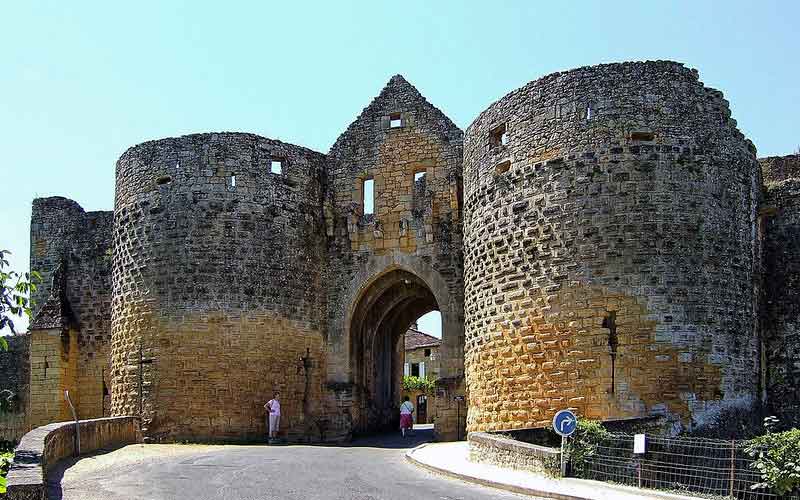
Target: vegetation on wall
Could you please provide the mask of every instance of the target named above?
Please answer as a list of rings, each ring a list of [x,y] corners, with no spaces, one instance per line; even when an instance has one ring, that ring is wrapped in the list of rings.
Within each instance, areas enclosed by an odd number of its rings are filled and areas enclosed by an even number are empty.
[[[24,316],[30,317],[33,303],[29,297],[30,293],[36,290],[36,284],[41,281],[41,276],[36,272],[20,274],[7,268],[11,265],[5,257],[11,253],[6,250],[0,250],[0,329],[9,328],[12,333],[17,333],[14,322],[15,320]],[[8,350],[8,342],[0,335],[0,350]]]
[[[434,394],[435,390],[435,381],[415,376],[404,376],[402,380],[402,386],[405,391],[420,391],[426,394]]]

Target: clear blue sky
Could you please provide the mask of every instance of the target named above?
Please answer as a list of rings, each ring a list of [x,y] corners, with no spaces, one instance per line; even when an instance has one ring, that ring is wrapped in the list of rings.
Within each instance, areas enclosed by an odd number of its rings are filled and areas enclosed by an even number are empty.
[[[107,210],[113,207],[114,162],[127,147],[148,139],[205,131],[248,131],[325,151],[394,73],[401,73],[462,129],[492,101],[531,80],[552,72],[602,62],[672,58],[698,69],[703,82],[724,92],[742,131],[755,142],[761,156],[791,153],[800,145],[796,130],[800,97],[797,22],[800,17],[800,3],[765,1],[636,2],[428,1],[372,2],[179,2],[139,1],[120,6],[115,2],[5,2],[0,11],[0,165],[3,189],[0,246],[14,251],[13,266],[27,269],[30,205],[36,196],[64,195],[78,201],[86,210]]]

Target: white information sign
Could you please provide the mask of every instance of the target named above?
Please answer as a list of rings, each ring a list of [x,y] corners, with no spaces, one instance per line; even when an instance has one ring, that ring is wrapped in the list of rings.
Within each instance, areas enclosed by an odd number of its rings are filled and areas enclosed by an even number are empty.
[[[633,454],[644,454],[646,447],[646,441],[645,434],[634,434],[634,443]]]

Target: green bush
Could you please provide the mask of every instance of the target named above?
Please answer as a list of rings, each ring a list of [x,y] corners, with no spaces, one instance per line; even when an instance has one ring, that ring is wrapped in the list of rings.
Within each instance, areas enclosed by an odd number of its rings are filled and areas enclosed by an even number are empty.
[[[599,444],[609,436],[609,432],[597,421],[579,419],[576,431],[567,441],[567,455],[574,470],[582,470],[588,459],[596,454]]]
[[[426,378],[423,378],[415,376],[404,376],[402,380],[402,386],[405,391],[420,391],[426,394],[433,394],[435,391],[435,382]]]
[[[13,460],[14,452],[5,452],[0,454],[0,494],[6,493],[6,477],[9,469]]]
[[[759,472],[762,482],[754,485],[752,489],[764,489],[768,488],[781,495],[800,490],[800,429],[794,429],[784,432],[774,433],[769,431],[771,425],[775,425],[765,419],[765,425],[768,429],[768,433],[753,439],[749,441],[746,447],[746,452],[757,460],[750,466]]]

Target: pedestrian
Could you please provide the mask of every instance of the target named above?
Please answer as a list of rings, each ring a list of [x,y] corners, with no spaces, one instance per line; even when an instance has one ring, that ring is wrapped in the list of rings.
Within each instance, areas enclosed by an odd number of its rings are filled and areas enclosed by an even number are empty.
[[[272,399],[263,406],[268,413],[267,420],[267,424],[269,431],[269,441],[270,443],[274,442],[277,437],[279,427],[281,411],[279,397],[279,393],[275,392]]]
[[[413,420],[412,415],[414,411],[413,404],[409,400],[409,396],[404,396],[403,401],[400,407],[400,427],[403,438],[406,436],[406,429],[413,429]]]

